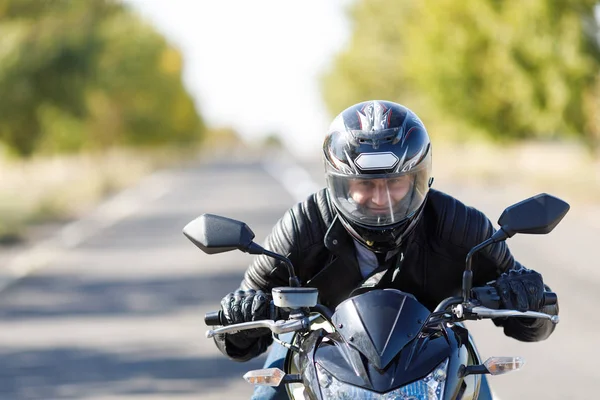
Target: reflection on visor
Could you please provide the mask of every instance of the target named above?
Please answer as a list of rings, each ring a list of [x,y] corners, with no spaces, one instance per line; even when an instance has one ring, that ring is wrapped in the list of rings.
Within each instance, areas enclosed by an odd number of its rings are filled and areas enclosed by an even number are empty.
[[[409,202],[407,198],[414,184],[414,177],[407,175],[394,178],[384,179],[349,179],[348,186],[348,201],[354,203],[357,211],[359,211],[357,217],[375,218],[379,221],[389,219],[391,223],[396,223],[395,219],[396,215],[407,214],[401,210],[407,207]]]
[[[398,223],[411,216],[420,206],[424,200],[428,187],[429,174],[427,170],[421,170],[410,174],[398,175],[387,178],[370,178],[341,176],[332,174],[327,177],[333,200],[346,217],[359,223],[374,226],[384,226]]]

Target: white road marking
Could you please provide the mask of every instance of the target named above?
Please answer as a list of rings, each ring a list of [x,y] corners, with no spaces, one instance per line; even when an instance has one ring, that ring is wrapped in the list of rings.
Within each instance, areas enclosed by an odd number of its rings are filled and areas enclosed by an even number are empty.
[[[289,158],[285,159],[279,157],[263,162],[264,169],[284,187],[287,192],[291,194],[294,199],[299,202],[303,201],[310,195],[320,189],[319,185],[313,181],[310,175],[306,170],[289,160]]]
[[[77,220],[63,227],[49,238],[38,243],[27,249],[10,260],[8,264],[0,268],[0,292],[8,287],[16,281],[45,266],[56,259],[66,251],[77,246],[102,230],[107,228],[134,213],[140,204],[147,203],[163,196],[169,191],[169,185],[170,181],[167,174],[163,172],[157,172],[142,179],[140,183],[119,193],[105,201],[88,214]]]

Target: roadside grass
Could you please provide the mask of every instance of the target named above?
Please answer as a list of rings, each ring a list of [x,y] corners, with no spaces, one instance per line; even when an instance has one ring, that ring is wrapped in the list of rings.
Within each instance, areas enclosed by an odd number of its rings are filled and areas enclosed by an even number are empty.
[[[122,189],[135,183],[154,170],[165,167],[180,165],[186,160],[197,158],[198,148],[162,148],[153,150],[115,149],[103,153],[48,157],[35,157],[26,161],[0,158],[0,245],[14,244],[25,239],[30,226],[70,220],[90,209],[102,199]]]
[[[510,188],[523,187],[533,194],[543,192],[549,193],[581,205],[592,206],[600,206],[600,160],[594,160],[586,149],[577,144],[554,142],[545,143],[531,142],[508,146],[499,146],[481,142],[465,144],[434,143],[433,151],[434,157],[434,176],[446,180],[458,181],[462,184],[477,186],[483,189],[487,186],[505,187]]]

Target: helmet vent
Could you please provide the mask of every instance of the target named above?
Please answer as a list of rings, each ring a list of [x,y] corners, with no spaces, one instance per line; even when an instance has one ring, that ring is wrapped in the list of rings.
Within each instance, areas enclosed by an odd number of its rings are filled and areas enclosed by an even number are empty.
[[[384,143],[389,143],[393,141],[394,137],[393,136],[390,136],[379,139],[366,139],[362,138],[358,139],[358,143],[361,144],[370,144],[374,146],[377,146]]]

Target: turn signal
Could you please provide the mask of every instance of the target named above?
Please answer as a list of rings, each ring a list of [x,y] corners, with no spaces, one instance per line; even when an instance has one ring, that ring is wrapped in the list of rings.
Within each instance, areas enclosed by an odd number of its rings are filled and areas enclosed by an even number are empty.
[[[487,368],[491,375],[498,375],[506,373],[512,371],[520,369],[525,363],[524,359],[520,357],[492,357],[487,359],[484,363],[485,367]]]
[[[268,369],[263,369],[248,371],[243,377],[248,383],[256,385],[274,386],[278,386],[281,382],[286,374],[278,368],[270,368]]]

